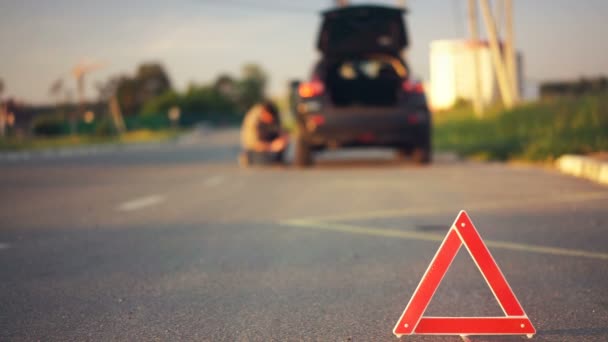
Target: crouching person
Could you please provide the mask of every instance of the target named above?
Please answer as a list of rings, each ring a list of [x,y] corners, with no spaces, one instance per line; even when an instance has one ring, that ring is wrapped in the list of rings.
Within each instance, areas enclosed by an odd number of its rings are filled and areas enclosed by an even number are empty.
[[[244,118],[241,128],[241,141],[243,150],[239,157],[239,163],[243,166],[280,164],[284,163],[284,158],[288,143],[288,135],[282,130],[278,111],[275,105],[270,101],[266,101],[260,104],[257,104],[248,111]]]

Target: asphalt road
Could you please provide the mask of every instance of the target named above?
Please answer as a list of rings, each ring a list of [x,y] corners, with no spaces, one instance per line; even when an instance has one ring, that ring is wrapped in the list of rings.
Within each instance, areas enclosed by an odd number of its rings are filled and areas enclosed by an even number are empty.
[[[384,152],[330,153],[311,171],[287,168],[241,169],[236,166],[237,136],[233,130],[195,134],[176,142],[135,149],[128,148],[87,155],[36,156],[0,163],[0,340],[66,341],[159,340],[268,341],[272,340],[367,341],[393,341],[392,329],[459,210],[467,210],[537,330],[536,341],[608,341],[608,188],[563,175],[549,169],[493,163],[459,162],[442,155],[430,168],[395,162]],[[425,314],[434,316],[503,314],[466,251],[461,250]],[[460,337],[402,337],[409,341],[461,341]],[[470,337],[471,341],[520,341],[519,337]]]

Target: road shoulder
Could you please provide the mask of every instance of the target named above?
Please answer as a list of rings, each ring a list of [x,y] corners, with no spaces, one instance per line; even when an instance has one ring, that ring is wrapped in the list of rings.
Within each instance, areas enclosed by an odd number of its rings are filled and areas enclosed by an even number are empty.
[[[598,183],[608,185],[608,153],[602,153],[588,156],[578,155],[565,155],[559,158],[556,162],[557,169],[563,173],[571,175],[576,177],[588,179]]]

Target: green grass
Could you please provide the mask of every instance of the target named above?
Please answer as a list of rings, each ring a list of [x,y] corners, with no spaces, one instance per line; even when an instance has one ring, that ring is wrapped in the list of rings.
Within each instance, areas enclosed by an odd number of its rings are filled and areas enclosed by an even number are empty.
[[[106,136],[106,137],[90,135],[80,135],[52,137],[19,138],[15,137],[0,139],[0,151],[33,150],[49,149],[76,146],[81,146],[103,144],[121,144],[160,141],[170,139],[174,137],[178,134],[178,130],[169,130],[155,131],[144,129],[131,131],[120,136]]]
[[[503,111],[496,109],[490,110],[483,119],[476,119],[471,110],[466,108],[461,108],[448,112],[435,114],[434,139],[434,147],[439,150],[456,152],[464,156],[485,160],[510,160],[549,161],[567,153],[584,154],[608,149],[608,94],[584,97],[526,104],[511,110]]]

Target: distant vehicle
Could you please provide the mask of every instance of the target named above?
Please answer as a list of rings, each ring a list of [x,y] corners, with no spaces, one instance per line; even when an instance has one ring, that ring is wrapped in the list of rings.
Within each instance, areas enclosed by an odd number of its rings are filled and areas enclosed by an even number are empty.
[[[315,152],[331,148],[379,146],[395,148],[400,156],[411,156],[417,163],[426,164],[431,162],[431,117],[422,85],[413,81],[402,53],[408,45],[408,37],[404,21],[404,9],[366,5],[342,7],[324,12],[317,46],[322,56],[314,67],[310,81],[298,83],[296,94],[292,96],[298,131],[295,141],[295,164],[299,166],[313,165]]]

